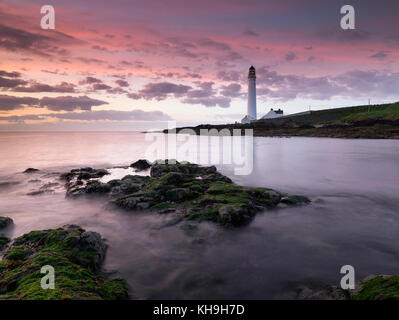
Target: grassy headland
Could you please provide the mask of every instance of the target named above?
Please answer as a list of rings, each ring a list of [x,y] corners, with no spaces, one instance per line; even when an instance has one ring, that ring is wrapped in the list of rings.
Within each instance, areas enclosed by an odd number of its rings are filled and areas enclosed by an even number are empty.
[[[255,121],[250,124],[243,124],[237,123],[233,124],[213,125],[207,124],[194,127],[186,127],[176,128],[176,133],[182,133],[181,130],[186,129],[191,129],[198,135],[201,129],[209,130],[214,129],[218,130],[225,129],[254,129],[254,136],[297,136],[320,137],[347,138],[390,139],[399,139],[399,102],[395,103],[376,105],[368,105],[313,111],[309,111],[273,119],[267,119]],[[163,133],[169,133],[167,129]]]

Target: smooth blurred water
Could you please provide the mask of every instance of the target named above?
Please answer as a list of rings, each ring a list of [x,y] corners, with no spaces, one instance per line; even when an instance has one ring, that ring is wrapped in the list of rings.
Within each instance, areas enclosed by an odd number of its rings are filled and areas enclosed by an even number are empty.
[[[0,133],[0,216],[12,217],[16,225],[5,232],[10,236],[15,237],[32,230],[57,227],[67,223],[79,224],[86,229],[100,232],[109,244],[105,268],[118,270],[121,276],[127,279],[133,296],[142,299],[186,299],[190,298],[209,299],[220,298],[259,299],[289,298],[296,285],[309,283],[340,284],[340,266],[347,264],[355,266],[357,280],[371,273],[399,274],[399,140],[347,140],[320,138],[254,138],[253,173],[241,176],[234,175],[234,165],[217,165],[219,171],[243,185],[268,187],[289,193],[306,195],[312,199],[312,205],[295,208],[282,208],[258,214],[249,226],[227,231],[210,223],[199,223],[196,230],[188,232],[173,223],[173,217],[147,212],[127,212],[105,209],[105,199],[66,199],[62,182],[58,180],[59,173],[81,166],[105,167],[123,166],[144,157],[150,142],[144,140],[144,134],[131,132],[49,132],[43,133]],[[29,192],[38,190],[44,183],[59,182],[52,193],[28,197]],[[42,169],[39,173],[22,174],[27,167]],[[214,144],[210,143],[209,153],[220,152]]]

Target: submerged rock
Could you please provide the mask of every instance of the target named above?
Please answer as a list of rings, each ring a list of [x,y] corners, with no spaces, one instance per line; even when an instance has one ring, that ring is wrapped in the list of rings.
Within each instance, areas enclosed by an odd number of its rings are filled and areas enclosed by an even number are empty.
[[[11,218],[7,217],[0,217],[0,229],[6,228],[7,227],[13,224],[13,220]]]
[[[113,204],[127,210],[145,210],[149,209],[163,214],[173,212],[191,220],[206,220],[216,222],[225,225],[239,226],[247,223],[252,220],[256,213],[265,209],[273,208],[282,202],[292,205],[296,205],[311,202],[308,198],[301,196],[288,196],[271,189],[263,188],[245,187],[234,184],[231,179],[219,173],[214,166],[205,167],[190,163],[181,163],[174,160],[161,161],[157,160],[151,167],[150,176],[128,175],[121,179],[112,180],[107,183],[102,183],[91,178],[93,169],[77,169],[63,175],[67,182],[66,187],[68,196],[80,196],[86,194],[107,194]],[[90,173],[90,178],[84,174]]]
[[[40,171],[39,169],[32,168],[28,168],[22,173],[32,173]]]
[[[298,195],[293,195],[291,196],[286,196],[281,199],[281,202],[288,205],[297,205],[306,204],[310,203],[310,200],[306,197]]]
[[[42,299],[127,299],[128,295],[125,281],[121,279],[106,279],[100,273],[102,264],[104,260],[107,247],[100,235],[95,232],[87,232],[76,225],[68,225],[61,228],[39,231],[33,231],[14,240],[9,249],[5,252],[3,261],[0,261],[0,299],[27,299],[31,300]],[[53,266],[55,273],[55,290],[43,290],[40,285],[40,281],[43,276],[40,272],[41,268],[46,265]]]
[[[151,163],[147,160],[143,160],[141,159],[131,164],[130,166],[138,170],[136,171],[140,171],[145,170],[151,167]]]

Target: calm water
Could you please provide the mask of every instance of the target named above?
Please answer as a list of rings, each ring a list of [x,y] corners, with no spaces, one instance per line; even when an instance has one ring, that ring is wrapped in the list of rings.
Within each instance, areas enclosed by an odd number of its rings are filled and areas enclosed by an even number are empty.
[[[216,166],[223,173],[242,185],[269,187],[286,192],[306,195],[314,201],[310,206],[295,208],[283,208],[258,214],[249,226],[233,230],[225,230],[212,224],[201,223],[196,230],[189,233],[173,223],[173,217],[146,212],[107,211],[102,201],[86,199],[73,200],[67,199],[61,182],[57,180],[58,173],[80,166],[106,167],[122,166],[144,157],[149,142],[144,141],[144,134],[103,132],[99,133],[0,133],[0,215],[12,217],[16,227],[6,231],[10,237],[15,237],[32,230],[57,227],[67,223],[79,224],[86,229],[100,232],[107,239],[109,246],[105,266],[107,270],[116,270],[130,283],[132,295],[140,299],[166,298],[170,299],[207,298],[267,299],[292,298],[295,287],[301,284],[338,284],[341,276],[339,272],[341,265],[349,264],[355,267],[357,280],[371,273],[399,274],[399,141],[387,140],[349,140],[310,138],[254,138],[254,170],[250,175],[236,176],[232,165]],[[49,182],[58,182],[51,193],[34,196],[26,195]],[[40,168],[42,172],[28,175],[20,173],[28,167]],[[209,153],[219,152],[212,144]]]

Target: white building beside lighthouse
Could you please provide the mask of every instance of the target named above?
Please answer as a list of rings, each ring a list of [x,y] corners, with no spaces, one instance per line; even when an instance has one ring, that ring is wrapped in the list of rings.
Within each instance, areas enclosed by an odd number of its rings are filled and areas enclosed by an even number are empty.
[[[257,119],[256,94],[256,78],[255,69],[252,65],[249,69],[248,80],[248,95],[247,110],[247,114],[241,121],[241,123],[246,124]]]

